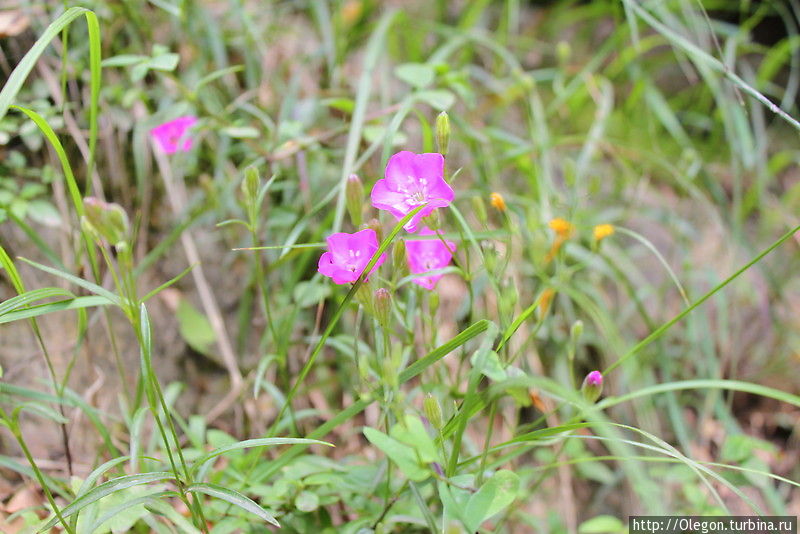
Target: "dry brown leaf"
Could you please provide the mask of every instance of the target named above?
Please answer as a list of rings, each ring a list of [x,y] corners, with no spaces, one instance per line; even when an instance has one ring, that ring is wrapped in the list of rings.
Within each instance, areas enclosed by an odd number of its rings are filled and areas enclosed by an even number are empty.
[[[20,10],[12,10],[8,11],[0,11],[0,37],[7,37],[19,35],[29,27],[30,19]]]
[[[44,504],[44,497],[36,490],[31,486],[27,485],[19,488],[19,489],[11,499],[3,506],[3,510],[10,514],[17,512],[24,509]]]

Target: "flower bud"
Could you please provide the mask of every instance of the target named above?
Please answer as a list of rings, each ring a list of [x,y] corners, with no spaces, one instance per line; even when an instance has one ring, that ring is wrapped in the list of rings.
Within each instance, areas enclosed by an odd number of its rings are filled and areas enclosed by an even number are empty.
[[[436,231],[441,228],[441,221],[439,211],[438,209],[434,209],[428,216],[422,218],[421,222],[431,230]]]
[[[401,239],[394,242],[392,252],[392,257],[393,267],[396,273],[401,277],[407,275],[409,271],[408,267],[405,241]]]
[[[518,301],[519,294],[518,289],[514,284],[507,284],[502,290],[501,295],[502,295],[504,304],[510,309],[514,307]]]
[[[258,171],[255,166],[250,166],[245,169],[245,176],[240,187],[245,200],[248,205],[257,201],[260,185],[260,179]]]
[[[475,196],[477,197],[472,197],[473,210],[478,220],[484,225],[488,225],[488,220],[487,213],[484,201],[481,197]]]
[[[601,224],[594,227],[593,232],[593,236],[595,241],[599,241],[614,234],[615,230],[614,226],[610,224]]]
[[[383,230],[379,221],[375,217],[362,226],[361,224],[361,229],[366,229],[368,228],[374,230],[376,234],[377,240],[380,245],[383,239]]]
[[[577,344],[581,337],[583,332],[584,326],[582,320],[576,320],[573,324],[570,331],[570,339],[573,345]]]
[[[117,204],[105,202],[94,197],[88,197],[84,199],[85,215],[85,220],[94,232],[115,247],[124,243],[127,239],[129,234],[130,226],[127,214],[122,207]]]
[[[438,401],[432,394],[428,394],[423,401],[423,407],[425,415],[435,429],[440,430],[443,426],[443,420],[442,411]]]
[[[443,111],[437,116],[435,128],[438,150],[443,156],[447,155],[449,147],[450,129],[449,117],[447,112]]]
[[[346,181],[346,188],[345,193],[347,209],[352,223],[354,227],[358,227],[362,221],[362,216],[364,193],[364,188],[362,182],[356,174],[351,174]]]
[[[392,304],[391,299],[391,295],[387,289],[384,288],[380,288],[375,291],[373,301],[376,318],[377,318],[379,323],[385,328],[389,325]]]
[[[603,375],[598,371],[591,371],[585,378],[581,387],[581,391],[585,399],[589,402],[594,403],[601,395],[603,387]]]
[[[496,192],[492,192],[490,196],[490,200],[491,206],[501,212],[505,212],[507,208],[505,201],[503,197],[500,193]]]
[[[554,231],[559,238],[564,239],[568,239],[573,235],[575,227],[572,223],[562,218],[553,218],[548,224],[550,228]]]

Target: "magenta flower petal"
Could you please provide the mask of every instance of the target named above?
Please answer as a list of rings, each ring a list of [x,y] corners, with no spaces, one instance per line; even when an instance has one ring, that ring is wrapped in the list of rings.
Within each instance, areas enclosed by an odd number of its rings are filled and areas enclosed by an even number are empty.
[[[187,152],[193,147],[193,140],[187,131],[196,124],[198,119],[193,116],[182,116],[151,129],[150,133],[164,152],[170,154],[180,151]]]
[[[371,192],[372,205],[377,208],[388,211],[396,218],[400,220],[416,207],[422,205],[428,204],[405,225],[405,229],[410,232],[416,232],[419,220],[428,215],[436,208],[449,206],[454,198],[454,192],[444,179],[444,157],[437,153],[414,154],[408,151],[401,151],[390,158],[385,170],[385,178],[377,181]]]
[[[414,274],[420,274],[435,270],[441,269],[449,265],[456,248],[455,243],[448,240],[444,243],[439,239],[431,239],[427,240],[406,240],[405,244],[407,253],[407,257],[410,271]],[[434,274],[429,276],[416,277],[413,282],[431,291],[443,274]],[[433,231],[424,227],[418,234],[422,236],[428,236],[437,235]]]
[[[344,284],[356,282],[379,247],[375,231],[371,229],[366,229],[353,234],[343,233],[333,234],[327,238],[328,251],[322,254],[318,263],[318,271],[322,274],[331,278],[337,284]],[[386,259],[386,254],[382,254],[370,272],[371,275]]]

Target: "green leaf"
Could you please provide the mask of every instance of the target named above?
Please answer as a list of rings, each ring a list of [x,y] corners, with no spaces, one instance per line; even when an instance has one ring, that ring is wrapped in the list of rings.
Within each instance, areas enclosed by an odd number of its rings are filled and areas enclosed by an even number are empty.
[[[279,445],[294,445],[299,444],[310,445],[317,444],[319,445],[334,446],[330,443],[311,439],[299,438],[260,438],[240,441],[218,448],[200,457],[191,468],[191,472],[195,473],[200,466],[206,462],[212,459],[228,452],[249,448],[274,446]]]
[[[18,258],[36,268],[64,279],[95,294],[103,297],[122,308],[122,299],[110,291],[96,284],[92,283],[66,272],[46,266],[22,257]]]
[[[149,513],[145,505],[151,505],[157,503],[157,499],[162,497],[177,496],[175,491],[162,491],[146,494],[147,489],[143,487],[135,487],[121,491],[107,497],[95,505],[98,509],[96,514],[90,514],[88,510],[81,515],[78,525],[78,532],[89,532],[97,534],[104,534],[110,532],[115,534],[130,532],[137,521]],[[190,532],[200,533],[196,529]],[[92,526],[87,528],[87,524]]]
[[[61,424],[65,424],[69,422],[65,417],[51,408],[45,405],[33,402],[25,402],[27,403],[18,404],[14,410],[15,413],[23,411],[31,412]]]
[[[294,502],[295,506],[302,512],[311,512],[315,510],[319,507],[319,497],[315,493],[308,491],[303,491],[295,498]]]
[[[440,480],[437,485],[439,497],[443,505],[443,519],[444,523],[449,523],[450,519],[456,519],[464,523],[467,504],[471,496],[470,492],[463,488],[470,488],[474,481],[474,475],[461,475],[455,476],[450,479],[451,484],[444,480]]]
[[[94,488],[85,494],[77,498],[71,503],[61,510],[61,516],[65,518],[82,510],[91,504],[101,499],[106,496],[125,489],[136,486],[166,480],[174,480],[175,478],[173,474],[166,472],[153,472],[141,474],[123,476],[108,481]],[[39,531],[46,531],[50,529],[58,522],[58,518],[54,517],[44,526]]]
[[[187,492],[203,493],[210,496],[233,504],[251,513],[280,528],[280,525],[274,517],[252,500],[244,495],[236,491],[214,484],[200,483],[191,485],[186,488]]]
[[[321,280],[315,280],[296,283],[293,293],[293,297],[298,306],[303,308],[316,305],[321,301],[329,297],[331,293],[331,288],[329,284]]]
[[[507,379],[507,374],[500,361],[499,356],[496,352],[487,348],[475,352],[471,358],[470,361],[474,368],[478,370],[483,374],[494,381],[498,382]]]
[[[179,60],[179,55],[174,53],[161,54],[150,59],[148,65],[151,69],[163,71],[173,71],[177,67]]]
[[[211,346],[216,340],[216,336],[210,322],[205,315],[198,311],[186,298],[181,298],[176,313],[179,324],[179,330],[181,335],[191,348],[202,354],[208,354]]]
[[[484,483],[478,491],[470,497],[463,512],[465,525],[470,532],[476,532],[483,522],[504,509],[510,505],[516,497],[520,482],[518,475],[508,470],[500,470]]]
[[[387,435],[375,429],[366,427],[363,430],[365,437],[395,463],[405,476],[411,480],[419,482],[426,480],[431,475],[428,469],[420,465],[414,449]]]
[[[334,98],[324,99],[320,102],[322,104],[346,113],[352,113],[355,106],[355,102],[351,99],[342,97],[340,98]]]
[[[435,444],[428,434],[420,418],[417,415],[407,414],[401,423],[395,424],[390,431],[390,436],[400,442],[410,447],[416,451],[420,462],[426,464],[441,460],[438,456]]]
[[[0,316],[25,306],[35,301],[53,297],[61,297],[74,298],[74,295],[69,291],[59,288],[52,287],[50,288],[43,288],[29,291],[8,299],[0,303]]]
[[[617,518],[609,515],[600,515],[583,522],[578,529],[579,534],[593,534],[616,533],[621,533],[626,531],[626,529],[622,522]]]
[[[28,201],[27,215],[35,221],[46,226],[55,227],[61,224],[61,217],[58,211],[53,204],[46,200],[39,199]]]
[[[491,322],[485,319],[476,322],[453,338],[423,357],[416,361],[400,373],[399,379],[400,383],[404,383],[419,375],[422,371],[454,350],[460,347],[475,337],[492,327],[492,332],[496,331],[496,326]]]
[[[104,297],[96,296],[85,296],[72,299],[55,302],[31,307],[9,312],[0,316],[0,324],[10,323],[19,320],[40,316],[58,311],[80,309],[90,307],[111,305],[115,304]]]
[[[96,15],[90,10],[79,7],[72,7],[66,11],[48,26],[44,33],[37,40],[33,46],[18,63],[0,91],[0,120],[4,117],[13,101],[39,58],[52,40],[59,35],[61,31],[82,14],[86,19],[90,29],[90,37],[97,25]],[[99,83],[99,69],[100,65],[99,48],[99,43],[90,38],[90,47],[96,58],[92,58],[91,66],[92,72],[92,83],[97,76]]]
[[[101,64],[104,67],[122,67],[132,65],[147,60],[147,56],[130,54],[120,54],[103,60]]]
[[[117,465],[126,461],[131,458],[128,456],[121,456],[108,461],[93,470],[82,483],[80,487],[78,488],[76,496],[80,496],[88,491],[103,474]]]
[[[235,139],[244,138],[258,138],[260,134],[259,130],[253,127],[243,126],[231,126],[220,129],[220,133],[221,133]]]
[[[452,92],[445,90],[426,90],[416,93],[416,97],[438,111],[448,110],[455,103],[455,97]]]
[[[418,63],[406,63],[397,66],[395,69],[395,75],[404,82],[416,88],[424,88],[430,85],[433,81],[435,77],[435,73],[434,68],[426,64]]]

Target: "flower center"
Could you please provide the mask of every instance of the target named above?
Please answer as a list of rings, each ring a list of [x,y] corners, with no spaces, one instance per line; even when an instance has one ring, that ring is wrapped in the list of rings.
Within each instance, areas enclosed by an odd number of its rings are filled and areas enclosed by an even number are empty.
[[[398,188],[399,192],[403,193],[406,197],[409,204],[414,205],[418,205],[424,203],[427,198],[427,190],[428,180],[425,178],[417,178],[413,176],[408,176],[409,183],[405,184],[401,184]]]
[[[349,252],[350,260],[347,264],[346,268],[352,272],[355,272],[357,269],[357,261],[361,254],[361,250],[352,250],[352,249],[347,252]]]

